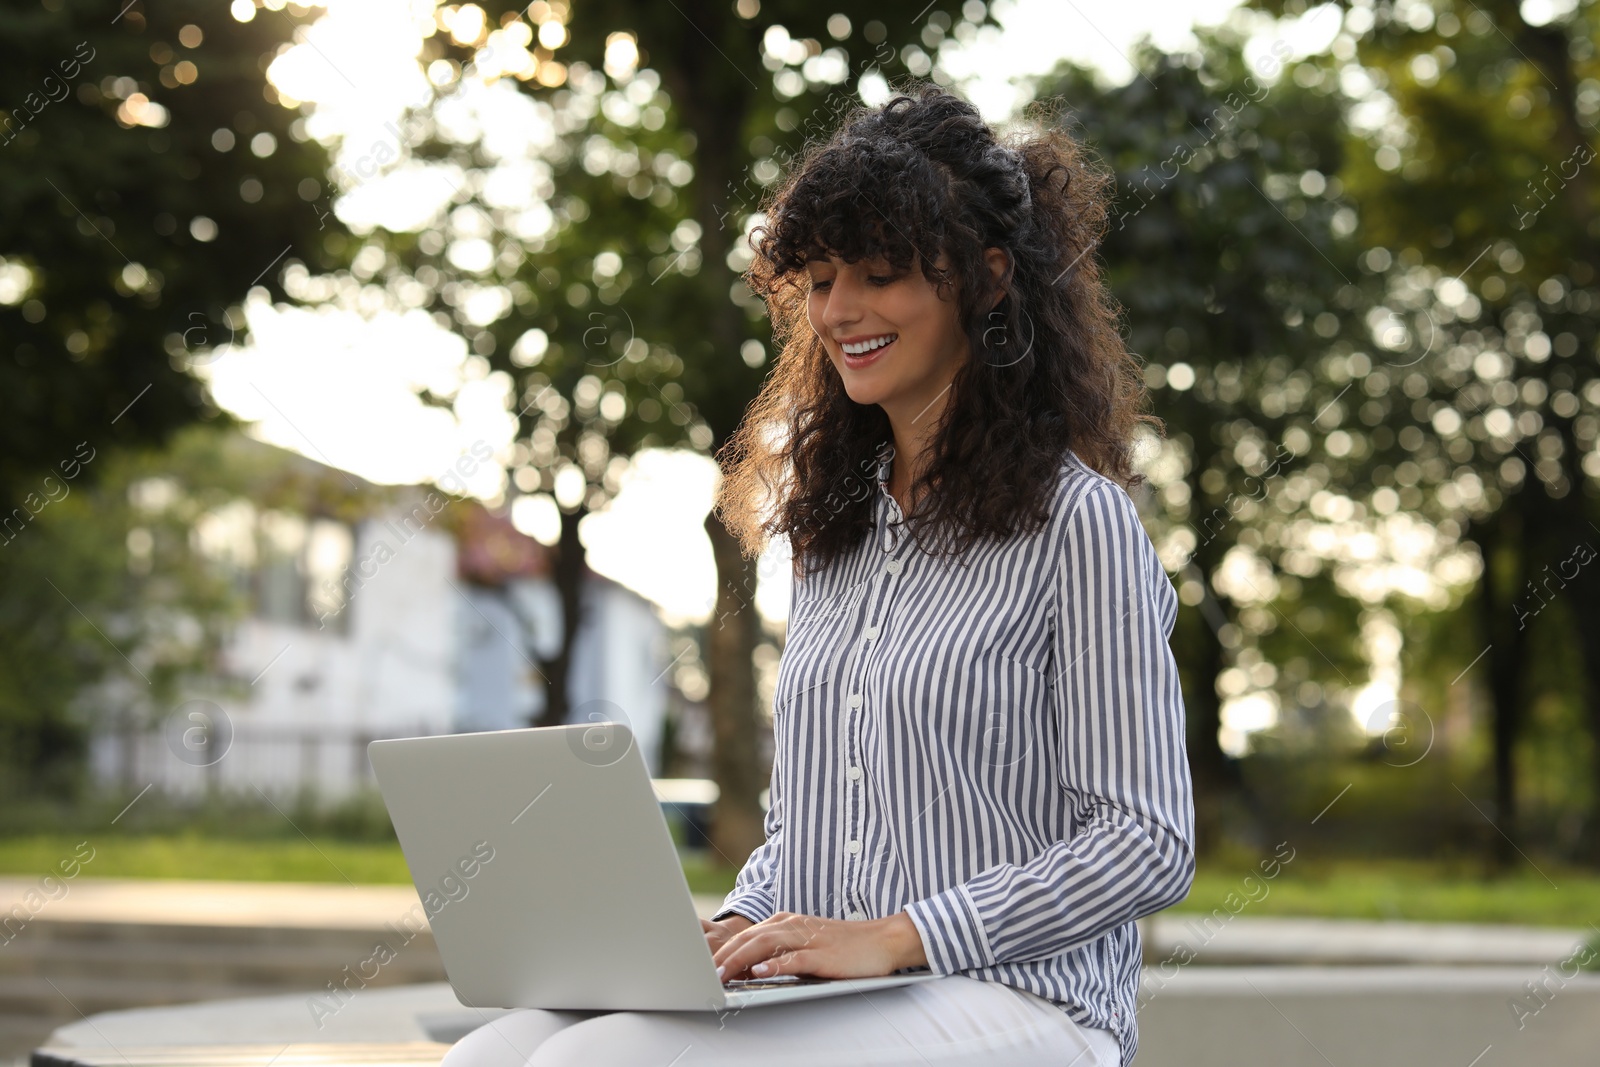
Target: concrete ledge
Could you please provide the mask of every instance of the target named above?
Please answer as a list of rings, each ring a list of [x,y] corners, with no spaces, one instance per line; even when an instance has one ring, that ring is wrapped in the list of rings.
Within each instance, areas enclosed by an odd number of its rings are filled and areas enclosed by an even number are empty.
[[[313,1014],[308,1003],[314,992],[212,1001],[189,1005],[104,1012],[58,1028],[44,1046],[52,1054],[66,1050],[121,1049],[180,1046],[273,1045],[281,1050],[286,1044],[453,1042],[465,1033],[505,1013],[503,1009],[481,1009],[462,1006],[447,982],[358,990],[336,1013]]]
[[[1241,1064],[1303,1067],[1403,1064],[1407,1067],[1562,1067],[1591,1062],[1600,1039],[1600,975],[1582,974],[1566,980],[1537,968],[1345,967],[1194,967],[1165,980],[1147,970],[1141,999],[1139,1067],[1237,1067]],[[69,1062],[91,1067],[112,1067],[121,1052],[182,1044],[195,1050],[224,1044],[283,1045],[435,1042],[442,1047],[503,1012],[461,1007],[447,984],[362,990],[336,1015],[317,1028],[302,996],[256,998],[178,1007],[104,1013],[57,1030],[42,1053],[57,1067]],[[1538,999],[1528,990],[1544,979]],[[193,1058],[174,1067],[202,1067]],[[204,1063],[233,1064],[225,1058]]]
[[[285,1045],[178,1046],[153,1048],[62,1050],[43,1050],[33,1053],[30,1067],[348,1067],[436,1067],[449,1045],[432,1042],[404,1043],[345,1043],[306,1045]]]
[[[1140,921],[1146,963],[1153,966],[1175,955],[1181,960],[1191,951],[1196,962],[1207,964],[1249,964],[1284,963],[1353,965],[1380,964],[1541,965],[1565,960],[1572,952],[1600,935],[1600,929],[1540,927],[1364,920],[1247,916],[1233,916],[1220,908],[1218,913],[1192,915],[1165,913]]]
[[[1319,1067],[1373,1064],[1412,1067],[1568,1067],[1595,1062],[1600,1039],[1600,974],[1581,974],[1566,980],[1537,968],[1334,967],[1243,967],[1188,968],[1163,985],[1147,971],[1140,1012],[1141,1046],[1137,1067],[1237,1067],[1241,1064],[1270,1064],[1274,1067]],[[1539,998],[1529,991],[1544,980]]]

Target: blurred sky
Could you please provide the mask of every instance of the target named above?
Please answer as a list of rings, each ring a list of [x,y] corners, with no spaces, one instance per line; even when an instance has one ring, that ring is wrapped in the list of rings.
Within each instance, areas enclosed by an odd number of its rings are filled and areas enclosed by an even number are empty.
[[[466,343],[418,310],[384,305],[352,280],[339,290],[300,271],[288,277],[290,291],[318,308],[275,308],[258,298],[246,302],[250,344],[226,350],[203,368],[221,405],[247,421],[260,438],[383,483],[428,482],[448,469],[475,442],[487,442],[507,459],[514,430],[511,380],[468,352]],[[406,102],[425,100],[428,88],[415,59],[434,9],[433,0],[328,0],[327,11],[296,46],[275,60],[267,74],[285,97],[318,105],[306,126],[313,137],[340,145],[344,164],[395,136],[385,124],[399,122]],[[943,57],[942,64],[991,120],[1002,120],[1028,97],[1016,80],[1047,72],[1063,57],[1094,65],[1110,83],[1125,83],[1134,73],[1125,55],[1142,33],[1169,51],[1191,43],[1190,28],[1226,19],[1237,0],[1140,0],[1116,4],[1039,0],[997,0],[996,16],[1004,26]],[[581,531],[593,567],[658,603],[670,622],[708,618],[715,584],[712,557],[702,525],[714,483],[714,466],[702,455],[658,452],[639,456],[612,509],[588,517]],[[516,200],[518,166],[528,165],[550,132],[510,83],[456,95],[440,122],[466,132],[481,128],[506,166],[507,196]],[[331,207],[348,224],[415,229],[434,216],[454,191],[461,173],[402,167],[356,187]],[[789,570],[780,553],[763,561],[758,608],[770,619],[787,615]],[[520,527],[548,542],[554,539],[553,507],[528,500],[513,513]],[[1324,17],[1316,28],[1277,30],[1302,54],[1323,48],[1340,20]],[[504,502],[501,471],[487,469],[471,490],[492,505]],[[421,405],[414,390],[423,385],[454,399],[454,413]],[[270,17],[244,1],[234,4],[235,16]],[[493,321],[495,296],[486,292],[484,314]],[[540,204],[524,204],[537,229]]]

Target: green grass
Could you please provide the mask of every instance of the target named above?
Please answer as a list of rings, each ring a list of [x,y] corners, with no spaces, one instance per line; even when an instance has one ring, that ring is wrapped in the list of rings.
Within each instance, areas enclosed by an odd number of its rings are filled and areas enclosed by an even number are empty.
[[[98,877],[343,883],[346,878],[358,884],[411,884],[399,846],[393,843],[295,839],[232,840],[195,834],[116,836],[83,835],[74,837],[51,834],[0,838],[0,875],[41,875],[59,871],[58,862],[71,858],[80,842],[87,841],[94,850],[93,859],[81,867],[81,877]]]
[[[1251,866],[1201,868],[1187,899],[1170,910],[1178,913],[1209,912],[1216,908],[1239,908],[1238,914],[1492,923],[1585,927],[1600,920],[1600,873],[1542,866],[1544,874],[1527,867],[1494,877],[1471,869],[1448,870],[1434,863],[1399,861],[1340,861],[1312,866],[1304,860],[1283,867],[1277,877],[1269,880]],[[1230,892],[1251,901],[1242,906],[1228,899]]]
[[[1176,913],[1202,913],[1225,907],[1229,893],[1258,898],[1241,907],[1239,914],[1504,923],[1585,927],[1600,919],[1600,873],[1541,865],[1550,882],[1530,867],[1492,878],[1470,867],[1451,867],[1438,863],[1385,860],[1313,863],[1300,857],[1283,866],[1275,878],[1265,879],[1257,865],[1248,862],[1203,864],[1188,898],[1171,910]],[[72,856],[79,842],[88,839],[96,854],[80,871],[86,877],[310,882],[405,885],[411,881],[397,844],[353,841],[329,837],[238,840],[203,834],[73,835],[54,833],[0,837],[0,874],[41,876]],[[684,869],[693,892],[720,895],[732,888],[734,871],[710,864],[703,855],[684,854]]]
[[[693,893],[724,896],[733,888],[736,872],[724,865],[713,865],[702,855],[690,853],[681,855],[686,878]]]
[[[232,840],[196,834],[113,836],[44,834],[0,838],[0,875],[40,876],[60,870],[58,864],[73,857],[85,840],[95,852],[78,874],[83,877],[341,883],[347,879],[357,884],[412,884],[399,845],[376,842],[354,842],[332,838]],[[701,856],[685,854],[683,868],[693,892],[722,895],[732,888],[735,872],[711,864]]]

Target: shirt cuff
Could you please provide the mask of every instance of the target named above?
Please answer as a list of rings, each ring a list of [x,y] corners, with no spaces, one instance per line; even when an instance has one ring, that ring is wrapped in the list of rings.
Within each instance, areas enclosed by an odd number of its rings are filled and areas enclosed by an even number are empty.
[[[930,968],[935,974],[944,975],[995,964],[995,956],[976,908],[965,886],[957,885],[935,895],[910,904],[904,909],[919,931]]]
[[[725,898],[722,907],[712,916],[712,921],[720,921],[732,914],[737,913],[755,923],[763,922],[774,913],[775,909],[771,901],[758,891],[745,890],[732,892]]]

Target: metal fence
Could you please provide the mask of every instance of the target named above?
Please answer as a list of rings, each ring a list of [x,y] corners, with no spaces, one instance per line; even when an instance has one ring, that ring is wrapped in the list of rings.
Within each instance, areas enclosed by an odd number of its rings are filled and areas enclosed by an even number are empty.
[[[121,729],[96,734],[91,743],[91,764],[99,781],[120,783],[126,789],[140,790],[147,786],[175,794],[197,794],[212,790],[251,792],[257,789],[274,796],[310,793],[324,800],[339,800],[376,787],[366,749],[372,740],[389,737],[422,736],[437,732],[422,724],[410,730],[382,730],[230,723],[228,730],[207,734],[196,744],[196,727],[185,732]]]
[[[381,730],[230,723],[225,736],[210,733],[199,746],[187,744],[183,732],[125,729],[100,732],[91,741],[90,762],[100,783],[117,784],[125,794],[142,794],[146,788],[177,796],[196,796],[215,791],[256,795],[257,789],[269,797],[288,799],[309,795],[319,802],[334,803],[377,788],[367,753],[368,743],[381,738],[427,736],[440,732],[422,723],[409,730]],[[700,778],[655,778],[652,785],[670,821],[683,824],[683,843],[690,847],[704,847],[710,816],[719,795],[715,782]],[[767,797],[764,789],[760,798],[765,809]]]

